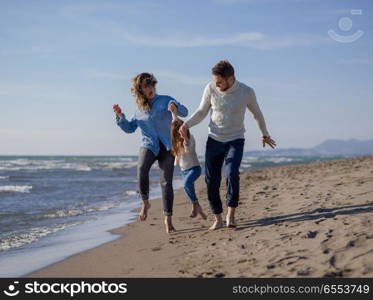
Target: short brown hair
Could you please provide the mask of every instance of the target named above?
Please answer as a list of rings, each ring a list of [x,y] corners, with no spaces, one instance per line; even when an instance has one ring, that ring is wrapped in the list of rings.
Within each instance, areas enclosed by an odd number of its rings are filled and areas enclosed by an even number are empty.
[[[219,61],[212,69],[212,74],[214,75],[218,75],[226,79],[227,78],[231,76],[234,76],[234,69],[232,65],[226,60],[221,60],[223,61]]]

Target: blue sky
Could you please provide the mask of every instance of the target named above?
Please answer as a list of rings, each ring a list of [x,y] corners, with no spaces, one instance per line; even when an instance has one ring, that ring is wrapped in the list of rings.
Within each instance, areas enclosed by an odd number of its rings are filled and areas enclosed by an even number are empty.
[[[220,59],[228,59],[235,67],[237,79],[254,88],[270,133],[280,148],[297,147],[311,147],[329,138],[348,139],[372,139],[373,86],[372,1],[264,0],[146,1],[75,1],[53,0],[37,1],[0,0],[0,154],[14,155],[19,154],[47,155],[60,154],[122,155],[137,154],[140,143],[140,130],[133,134],[125,134],[115,125],[112,104],[119,103],[129,117],[135,110],[134,99],[130,92],[130,78],[144,71],[153,72],[159,81],[157,93],[170,95],[185,104],[192,113],[199,105],[203,89],[210,79],[211,67]],[[259,130],[249,111],[246,116],[246,138],[245,151],[261,149]],[[204,122],[191,130],[197,138],[197,152],[203,153],[207,136],[208,117]],[[338,42],[328,35],[328,29],[348,38],[360,29],[364,34],[355,41],[347,43]],[[351,9],[361,9],[361,14],[352,14]]]

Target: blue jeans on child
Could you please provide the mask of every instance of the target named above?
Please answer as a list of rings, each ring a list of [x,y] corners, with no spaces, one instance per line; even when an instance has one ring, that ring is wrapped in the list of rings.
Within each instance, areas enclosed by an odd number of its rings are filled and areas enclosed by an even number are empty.
[[[186,170],[182,170],[181,173],[184,180],[184,189],[187,195],[188,200],[192,203],[198,203],[198,199],[196,195],[195,190],[194,182],[200,177],[201,173],[201,168],[200,166],[196,166]]]

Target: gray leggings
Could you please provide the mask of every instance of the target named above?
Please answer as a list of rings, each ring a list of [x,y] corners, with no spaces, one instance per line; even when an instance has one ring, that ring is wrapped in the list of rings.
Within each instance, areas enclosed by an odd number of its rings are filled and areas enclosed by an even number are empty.
[[[147,148],[141,147],[139,155],[137,171],[137,175],[139,191],[140,196],[142,200],[149,200],[149,172],[151,167],[157,159],[160,170],[160,182],[162,194],[164,213],[165,216],[172,216],[174,195],[172,182],[174,169],[174,157],[171,153],[171,151],[168,151],[162,143],[160,143],[160,149],[159,153],[156,157],[153,152]]]

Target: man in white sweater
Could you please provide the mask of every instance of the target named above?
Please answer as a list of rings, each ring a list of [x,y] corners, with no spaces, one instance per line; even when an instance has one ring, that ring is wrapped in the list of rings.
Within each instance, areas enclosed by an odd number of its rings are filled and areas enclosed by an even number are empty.
[[[270,137],[263,116],[256,100],[255,93],[253,89],[235,79],[233,66],[227,61],[221,61],[212,68],[213,82],[210,82],[206,87],[199,107],[180,129],[180,134],[185,137],[186,135],[186,130],[196,125],[202,121],[211,109],[211,116],[209,126],[209,135],[206,146],[205,161],[205,179],[207,186],[208,198],[211,209],[215,216],[215,221],[209,230],[214,230],[223,227],[222,210],[222,202],[219,194],[220,189],[221,175],[223,163],[225,163],[224,173],[227,187],[226,202],[228,209],[226,219],[226,227],[236,227],[234,216],[239,199],[239,169],[243,155],[244,143],[244,120],[246,108],[250,110],[254,117],[263,136],[262,141],[264,148],[266,143],[273,148],[277,145]]]

